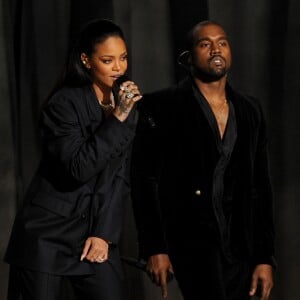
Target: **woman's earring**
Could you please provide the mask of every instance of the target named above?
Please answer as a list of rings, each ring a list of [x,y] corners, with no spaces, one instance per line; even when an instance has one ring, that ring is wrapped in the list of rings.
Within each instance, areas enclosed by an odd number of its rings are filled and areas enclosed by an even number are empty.
[[[88,63],[87,65],[88,62],[86,60],[82,60],[82,62],[87,69],[90,69],[91,67]]]

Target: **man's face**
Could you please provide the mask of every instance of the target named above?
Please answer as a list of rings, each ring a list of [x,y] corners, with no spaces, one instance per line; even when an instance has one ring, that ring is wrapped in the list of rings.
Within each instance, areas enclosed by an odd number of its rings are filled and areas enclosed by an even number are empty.
[[[231,65],[231,51],[226,34],[223,29],[219,26],[214,24],[207,24],[199,27],[195,29],[194,34],[194,44],[192,54],[192,62],[194,73],[194,75],[200,79],[210,81],[214,81],[218,80],[226,75]]]

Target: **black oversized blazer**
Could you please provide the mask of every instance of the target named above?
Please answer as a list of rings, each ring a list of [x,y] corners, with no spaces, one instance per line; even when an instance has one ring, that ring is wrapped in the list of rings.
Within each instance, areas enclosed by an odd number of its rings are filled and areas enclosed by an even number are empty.
[[[192,242],[197,243],[199,229],[205,220],[203,220],[202,204],[211,197],[213,173],[221,151],[216,142],[216,136],[201,108],[193,92],[191,79],[187,78],[177,85],[144,96],[141,109],[144,112],[139,120],[133,149],[132,172],[132,197],[138,232],[140,254],[145,257],[159,253],[168,253],[169,243],[185,245]],[[251,260],[254,264],[263,263],[274,264],[272,193],[269,173],[266,128],[261,108],[256,99],[241,95],[235,91],[227,84],[226,89],[227,97],[234,106],[237,130],[237,139],[227,168],[224,177],[226,192],[233,204],[232,237],[238,245],[239,255]]]
[[[111,249],[108,263],[113,262],[121,231],[124,199],[128,199],[129,191],[129,165],[128,160],[130,153],[132,141],[135,134],[136,112],[132,111],[125,122],[121,122],[112,115],[106,119],[91,87],[87,86],[80,88],[65,88],[56,93],[50,100],[42,111],[41,124],[43,143],[43,156],[39,167],[26,194],[23,206],[17,214],[4,260],[13,265],[24,267],[29,269],[61,275],[68,274],[88,274],[93,272],[93,264],[86,261],[80,262],[80,256],[86,239],[90,236],[97,236],[111,242]]]

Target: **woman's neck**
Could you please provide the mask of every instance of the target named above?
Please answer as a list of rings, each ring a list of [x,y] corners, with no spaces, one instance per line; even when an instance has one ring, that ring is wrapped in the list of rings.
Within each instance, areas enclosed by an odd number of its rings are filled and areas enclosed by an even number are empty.
[[[99,84],[93,83],[92,86],[96,95],[96,96],[99,102],[100,100],[102,104],[107,104],[111,103],[112,99],[112,89],[110,88],[105,88],[102,86],[97,85]]]

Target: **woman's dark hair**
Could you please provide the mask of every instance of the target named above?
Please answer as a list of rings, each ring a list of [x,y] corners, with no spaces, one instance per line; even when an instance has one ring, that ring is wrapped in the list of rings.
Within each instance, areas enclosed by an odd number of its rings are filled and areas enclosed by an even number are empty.
[[[83,86],[92,82],[92,80],[88,71],[84,66],[81,60],[81,54],[84,53],[89,56],[93,53],[97,44],[101,43],[111,36],[119,37],[125,41],[124,35],[120,27],[113,22],[109,20],[105,19],[95,19],[86,24],[81,30],[70,51],[61,77],[55,87],[52,91],[49,97],[62,87],[65,86]]]

